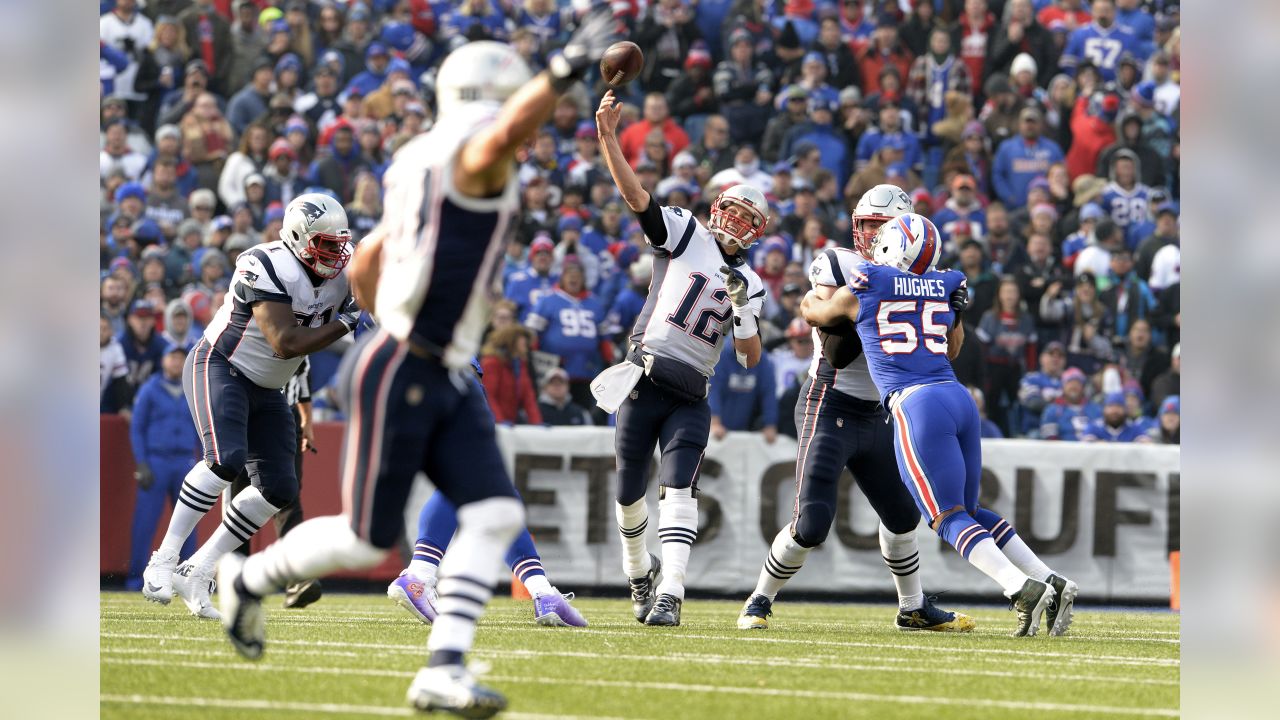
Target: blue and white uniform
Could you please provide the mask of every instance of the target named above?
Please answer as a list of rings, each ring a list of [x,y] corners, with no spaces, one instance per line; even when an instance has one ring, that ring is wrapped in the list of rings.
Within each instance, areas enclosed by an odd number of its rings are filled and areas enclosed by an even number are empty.
[[[1105,185],[1101,198],[1101,204],[1115,224],[1125,231],[1126,245],[1133,250],[1143,238],[1134,236],[1138,227],[1151,218],[1150,208],[1151,188],[1141,183],[1137,183],[1127,191],[1114,181]]]
[[[497,446],[493,423],[484,398],[469,379],[472,359],[479,349],[492,298],[497,297],[505,234],[519,210],[518,185],[512,181],[497,197],[478,199],[465,196],[453,186],[454,163],[467,139],[493,122],[500,106],[477,103],[460,108],[401,149],[385,176],[382,265],[376,302],[379,330],[365,336],[345,357],[340,372],[340,395],[347,399],[349,417],[342,470],[345,511],[357,535],[378,548],[392,548],[403,526],[403,508],[417,472],[425,472],[456,508],[488,497],[516,496]]]
[[[227,481],[246,468],[253,483],[274,506],[282,507],[298,495],[298,482],[295,471],[296,431],[292,411],[281,391],[305,358],[282,358],[276,354],[253,317],[253,305],[263,301],[289,304],[299,326],[318,327],[332,321],[349,298],[350,292],[345,272],[325,281],[309,272],[281,240],[253,247],[239,255],[226,298],[186,360],[183,377],[184,391],[203,443],[204,459]],[[179,498],[203,513],[207,498]]]
[[[1061,68],[1068,76],[1074,76],[1077,67],[1083,59],[1091,62],[1098,70],[1104,82],[1116,81],[1120,57],[1128,52],[1141,62],[1145,59],[1143,44],[1128,27],[1115,23],[1109,28],[1101,28],[1095,22],[1071,32],[1059,62]]]

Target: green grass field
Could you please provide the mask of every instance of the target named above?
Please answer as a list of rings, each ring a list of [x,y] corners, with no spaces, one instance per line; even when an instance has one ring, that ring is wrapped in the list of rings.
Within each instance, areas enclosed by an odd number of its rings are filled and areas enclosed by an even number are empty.
[[[734,628],[740,603],[692,600],[685,605],[681,628],[645,628],[634,621],[624,600],[582,599],[575,603],[592,622],[589,630],[535,627],[530,604],[500,598],[481,622],[472,661],[490,665],[486,680],[510,699],[506,718],[644,718],[666,720],[801,718],[1063,718],[1179,716],[1179,616],[1167,613],[1096,611],[1078,607],[1071,633],[1063,637],[1010,638],[1014,615],[994,607],[962,608],[980,623],[973,635],[902,633],[892,628],[892,607],[779,602],[770,630],[747,633]],[[178,601],[167,607],[148,603],[137,593],[103,593],[101,621],[101,716],[106,719],[299,717],[344,718],[411,715],[403,695],[424,657],[428,629],[380,595],[328,595],[306,610],[269,610],[267,652],[259,663],[244,661],[230,648],[218,623],[191,617]]]

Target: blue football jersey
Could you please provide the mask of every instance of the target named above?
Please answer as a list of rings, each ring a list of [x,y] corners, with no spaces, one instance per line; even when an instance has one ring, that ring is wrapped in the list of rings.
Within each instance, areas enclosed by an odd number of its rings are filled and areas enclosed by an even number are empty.
[[[560,356],[564,369],[572,380],[589,379],[603,369],[599,347],[601,338],[607,328],[604,309],[592,294],[581,298],[575,297],[558,288],[540,299],[525,319],[525,324],[538,334],[540,350]]]
[[[1146,221],[1150,215],[1151,188],[1139,183],[1127,191],[1115,182],[1110,182],[1104,188],[1101,198],[1101,204],[1115,224],[1127,231],[1130,225]]]
[[[966,286],[966,277],[961,271],[947,270],[917,275],[862,260],[851,269],[848,285],[860,301],[856,325],[872,377],[884,402],[893,392],[915,385],[956,380],[955,374],[947,357],[947,335],[955,318],[948,297],[957,288]]]
[[[1130,54],[1140,61],[1145,59],[1142,44],[1129,28],[1116,24],[1103,30],[1095,22],[1074,31],[1069,38],[1059,62],[1060,67],[1069,75],[1074,75],[1076,67],[1084,60],[1091,62],[1098,70],[1104,81],[1115,81],[1120,58],[1125,54]]]

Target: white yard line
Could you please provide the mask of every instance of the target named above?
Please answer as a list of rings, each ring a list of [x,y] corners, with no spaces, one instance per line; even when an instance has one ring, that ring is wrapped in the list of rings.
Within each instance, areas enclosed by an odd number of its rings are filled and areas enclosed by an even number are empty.
[[[876,672],[886,673],[991,677],[1058,682],[1079,682],[1160,686],[1179,686],[1179,680],[1112,676],[1051,673],[1024,673],[1007,671],[911,666],[907,667],[822,661],[810,658],[788,659],[745,658],[733,656],[677,653],[662,655],[645,655],[543,650],[496,650],[478,649],[471,652],[475,657],[534,660],[546,657],[655,663],[687,662],[704,666],[709,664],[777,668],[802,668],[808,670]],[[239,660],[229,647],[219,651],[201,649],[145,647],[119,648],[107,647],[100,650],[106,655],[143,656],[167,655],[184,657]],[[272,648],[271,655],[368,658],[370,654],[312,647],[302,649]],[[397,654],[424,655],[422,648],[397,646],[379,648]],[[303,641],[291,641],[300,644],[310,644]]]
[[[102,694],[100,698],[101,703],[157,705],[271,711],[286,711],[329,714],[358,714],[382,716],[419,716],[412,709],[405,707],[353,705],[326,703],[310,703],[249,699],[234,699],[113,694]],[[620,718],[612,718],[601,716],[574,716],[505,712],[501,716],[515,720],[625,720]]]
[[[779,688],[738,687],[659,682],[614,681],[576,678],[534,677],[488,675],[486,681],[541,685],[554,684],[642,690],[659,690],[719,694],[730,694],[904,704],[997,708],[1015,710],[1036,710],[1079,713],[1168,717],[1179,717],[1179,710],[1168,708],[1142,708],[970,698],[935,697],[837,691],[815,691]],[[256,672],[289,672],[311,674],[357,675],[403,678],[412,678],[413,672],[345,668],[280,666],[267,663],[228,665],[223,663],[177,662],[144,659],[128,660],[110,659],[110,664],[180,667],[196,669],[240,670]]]
[[[1021,656],[1029,660],[1049,663],[1067,659],[1087,664],[1165,667],[1177,667],[1181,662],[1175,658],[1145,658],[1137,656],[1103,656],[1045,651],[976,647],[966,648],[937,645],[908,645],[845,641],[814,641],[782,638],[766,638],[755,636],[712,636],[672,633],[663,635],[665,639],[687,638],[692,639],[736,640],[746,642],[759,642],[828,647],[851,647],[889,650],[926,651],[932,653],[948,653],[968,656],[993,654]],[[375,643],[358,643],[335,641],[285,640],[270,640],[269,644],[293,644],[307,646],[324,646],[344,648],[385,649],[406,649],[423,653],[423,646],[400,646]],[[99,637],[198,642],[210,642],[211,638],[178,638],[163,634],[102,632]],[[621,633],[588,629],[575,631],[576,634],[610,635],[632,637],[653,633]],[[877,657],[878,662],[887,660]],[[524,628],[527,633],[532,628]]]

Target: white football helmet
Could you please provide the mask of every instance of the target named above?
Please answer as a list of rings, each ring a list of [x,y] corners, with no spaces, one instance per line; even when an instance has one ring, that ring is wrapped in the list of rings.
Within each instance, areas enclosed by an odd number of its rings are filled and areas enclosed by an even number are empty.
[[[469,103],[476,102],[502,103],[533,77],[529,68],[515,50],[507,44],[491,41],[473,41],[463,45],[449,54],[442,63],[436,77],[436,94],[438,115],[442,117]]]
[[[713,202],[710,215],[709,230],[723,244],[733,244],[745,249],[761,237],[768,222],[769,212],[767,200],[761,191],[749,185],[739,184],[730,187],[720,194]],[[728,208],[735,205],[748,210],[750,220],[745,220],[726,212]]]
[[[346,213],[341,204],[330,196],[320,193],[307,193],[297,197],[286,206],[280,238],[301,262],[322,278],[332,278],[337,276],[350,260],[352,253],[351,233]]]
[[[909,212],[885,222],[877,232],[872,245],[872,260],[877,264],[895,267],[901,271],[922,275],[935,269],[941,254],[941,239],[936,227],[927,217]]]
[[[890,219],[912,212],[914,207],[910,198],[901,187],[891,184],[879,184],[867,191],[858,202],[852,215],[852,233],[855,250],[866,258],[872,260],[871,250],[878,228]]]

